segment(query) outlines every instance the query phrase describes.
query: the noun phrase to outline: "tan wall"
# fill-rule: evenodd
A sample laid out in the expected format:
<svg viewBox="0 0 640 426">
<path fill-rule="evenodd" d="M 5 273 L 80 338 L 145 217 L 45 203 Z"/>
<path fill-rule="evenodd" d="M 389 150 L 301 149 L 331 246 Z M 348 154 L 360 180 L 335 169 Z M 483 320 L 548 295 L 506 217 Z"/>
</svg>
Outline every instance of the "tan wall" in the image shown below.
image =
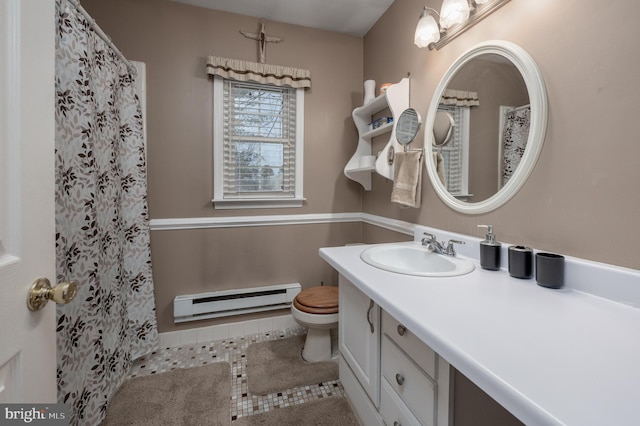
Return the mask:
<svg viewBox="0 0 640 426">
<path fill-rule="evenodd" d="M 197 293 L 227 289 L 299 282 L 305 287 L 320 285 L 337 285 L 337 272 L 319 257 L 318 251 L 320 247 L 335 246 L 360 241 L 363 226 L 358 223 L 299 225 L 287 227 L 284 235 L 282 226 L 274 226 L 177 231 L 157 231 L 152 233 L 153 267 L 159 331 L 165 331 L 182 328 L 191 328 L 219 323 L 230 322 L 229 318 L 184 323 L 174 327 L 173 320 L 173 300 L 176 295 Z M 241 317 L 233 317 L 233 322 L 246 319 Z"/>
<path fill-rule="evenodd" d="M 451 374 L 452 386 L 454 390 L 451 402 L 452 404 L 453 420 L 452 424 L 456 426 L 520 426 L 525 425 L 501 406 L 487 394 L 466 377 L 456 370 L 452 370 Z"/>
<path fill-rule="evenodd" d="M 531 54 L 543 73 L 549 97 L 549 119 L 544 147 L 534 171 L 518 194 L 502 208 L 483 215 L 464 215 L 454 211 L 441 202 L 430 184 L 423 185 L 423 208 L 402 210 L 389 202 L 391 184 L 375 177 L 372 191 L 364 194 L 363 206 L 365 212 L 387 216 L 466 234 L 481 236 L 476 224 L 493 223 L 498 239 L 583 258 L 639 269 L 640 265 L 637 247 L 640 233 L 636 215 L 640 207 L 638 193 L 640 148 L 636 123 L 638 114 L 640 60 L 634 41 L 640 39 L 640 28 L 635 21 L 640 14 L 640 2 L 624 2 L 624 13 L 614 3 L 598 1 L 513 0 L 440 50 L 419 49 L 411 42 L 419 14 L 425 3 L 439 10 L 439 0 L 397 0 L 364 38 L 364 78 L 379 81 L 397 81 L 411 72 L 411 105 L 425 117 L 429 103 L 440 79 L 458 56 L 478 42 L 494 39 L 502 39 L 517 43 Z"/>
<path fill-rule="evenodd" d="M 309 200 L 303 209 L 250 212 L 261 214 L 359 211 L 363 211 L 477 236 L 476 223 L 493 223 L 500 240 L 639 269 L 640 265 L 635 248 L 640 232 L 633 219 L 639 205 L 637 193 L 639 147 L 634 125 L 640 88 L 636 81 L 640 68 L 640 59 L 625 41 L 640 39 L 640 28 L 630 21 L 640 4 L 629 3 L 625 14 L 617 14 L 614 7 L 599 1 L 514 0 L 439 51 L 420 50 L 412 44 L 414 27 L 424 2 L 413 0 L 397 0 L 364 39 L 364 60 L 361 39 L 269 21 L 267 32 L 286 38 L 284 43 L 267 47 L 267 61 L 311 69 L 314 87 L 306 95 L 305 194 Z M 362 195 L 359 186 L 343 177 L 342 168 L 355 148 L 356 135 L 349 112 L 361 102 L 363 78 L 394 82 L 411 73 L 411 104 L 426 118 L 428 104 L 441 77 L 457 56 L 478 42 L 491 39 L 506 39 L 520 44 L 535 58 L 545 78 L 549 97 L 549 122 L 543 151 L 533 174 L 518 195 L 497 211 L 481 215 L 461 215 L 442 203 L 429 184 L 424 185 L 422 209 L 401 209 L 389 202 L 392 183 L 374 174 L 373 190 Z M 244 211 L 214 211 L 211 206 L 211 161 L 212 155 L 211 86 L 204 72 L 205 57 L 212 54 L 250 60 L 256 59 L 256 44 L 238 35 L 238 29 L 256 30 L 257 19 L 158 0 L 83 0 L 84 6 L 129 58 L 146 62 L 148 72 L 149 198 L 151 218 L 216 216 L 248 214 Z M 167 289 L 183 295 L 183 290 L 154 270 L 158 294 Z M 172 253 L 173 247 L 164 245 L 165 237 L 152 235 L 154 253 Z M 280 227 L 278 238 L 293 241 L 296 237 L 297 227 Z M 229 241 L 218 239 L 210 242 L 212 251 L 223 251 Z M 196 241 L 209 231 L 182 231 Z M 379 241 L 371 227 L 365 227 L 367 240 Z M 271 259 L 285 272 L 287 265 L 275 258 Z M 439 9 L 439 0 L 429 0 L 426 4 Z M 594 36 L 592 28 L 600 28 L 601 39 Z M 215 290 L 217 284 L 196 283 Z M 230 231 L 231 240 L 243 234 Z"/>
<path fill-rule="evenodd" d="M 305 94 L 305 206 L 297 209 L 239 210 L 214 210 L 212 206 L 212 84 L 205 72 L 206 59 L 209 54 L 257 62 L 257 42 L 244 38 L 238 30 L 256 32 L 259 28 L 259 19 L 189 6 L 164 0 L 83 0 L 82 4 L 102 28 L 129 59 L 145 62 L 147 67 L 148 179 L 148 199 L 152 219 L 221 216 L 321 213 L 361 211 L 361 191 L 359 185 L 345 178 L 342 171 L 357 145 L 357 132 L 350 118 L 351 110 L 361 102 L 363 51 L 361 38 L 274 22 L 266 22 L 267 33 L 284 38 L 284 43 L 267 45 L 267 62 L 311 70 L 312 88 Z M 174 329 L 171 302 L 176 295 L 277 283 L 300 282 L 307 287 L 328 280 L 329 268 L 316 252 L 319 247 L 361 241 L 361 224 L 321 225 L 152 232 L 152 256 L 160 332 Z M 199 322 L 185 324 L 179 328 L 203 326 L 212 322 Z"/>
</svg>

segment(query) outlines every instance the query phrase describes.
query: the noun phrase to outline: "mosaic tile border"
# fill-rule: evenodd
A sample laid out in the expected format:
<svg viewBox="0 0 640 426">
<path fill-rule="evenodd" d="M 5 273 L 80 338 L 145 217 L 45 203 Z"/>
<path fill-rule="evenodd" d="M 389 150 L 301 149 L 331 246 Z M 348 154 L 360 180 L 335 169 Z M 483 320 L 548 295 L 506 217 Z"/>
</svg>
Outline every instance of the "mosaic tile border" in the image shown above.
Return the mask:
<svg viewBox="0 0 640 426">
<path fill-rule="evenodd" d="M 328 381 L 316 384 L 301 386 L 266 395 L 253 395 L 248 392 L 246 370 L 246 349 L 252 343 L 282 339 L 304 334 L 305 330 L 299 327 L 288 329 L 257 333 L 245 336 L 230 338 L 204 343 L 162 348 L 135 361 L 128 377 L 131 378 L 171 371 L 181 368 L 187 368 L 205 365 L 215 362 L 228 362 L 231 366 L 232 385 L 230 418 L 232 422 L 240 417 L 248 416 L 324 398 L 336 396 L 344 396 L 344 389 L 339 380 Z"/>
</svg>

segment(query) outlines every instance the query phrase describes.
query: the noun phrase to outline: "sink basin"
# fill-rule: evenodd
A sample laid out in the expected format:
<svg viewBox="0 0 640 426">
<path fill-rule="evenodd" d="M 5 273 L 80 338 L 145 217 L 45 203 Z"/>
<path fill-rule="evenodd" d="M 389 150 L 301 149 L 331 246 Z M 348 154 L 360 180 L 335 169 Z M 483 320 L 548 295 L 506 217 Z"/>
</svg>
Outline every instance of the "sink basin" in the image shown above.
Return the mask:
<svg viewBox="0 0 640 426">
<path fill-rule="evenodd" d="M 392 272 L 408 275 L 431 277 L 442 277 L 463 275 L 472 272 L 475 268 L 473 263 L 466 259 L 429 252 L 426 247 L 417 242 L 397 243 L 377 245 L 362 252 L 360 257 L 366 263 L 377 268 Z"/>
</svg>

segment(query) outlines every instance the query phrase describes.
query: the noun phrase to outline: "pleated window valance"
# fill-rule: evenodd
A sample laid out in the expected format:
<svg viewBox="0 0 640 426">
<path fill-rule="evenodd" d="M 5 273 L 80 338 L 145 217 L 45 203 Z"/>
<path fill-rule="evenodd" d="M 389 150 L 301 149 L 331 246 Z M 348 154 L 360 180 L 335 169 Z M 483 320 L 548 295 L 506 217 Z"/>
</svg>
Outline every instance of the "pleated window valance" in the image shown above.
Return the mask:
<svg viewBox="0 0 640 426">
<path fill-rule="evenodd" d="M 448 89 L 445 89 L 441 98 L 440 104 L 444 105 L 461 106 L 479 106 L 479 101 L 477 92 L 464 91 Z"/>
<path fill-rule="evenodd" d="M 240 81 L 252 81 L 264 84 L 269 84 L 277 86 L 287 86 L 295 88 L 307 88 L 311 87 L 311 82 L 310 71 L 296 68 L 251 62 L 213 56 L 209 56 L 207 63 L 207 73 L 210 75 L 217 75 L 227 79 L 232 79 Z"/>
</svg>

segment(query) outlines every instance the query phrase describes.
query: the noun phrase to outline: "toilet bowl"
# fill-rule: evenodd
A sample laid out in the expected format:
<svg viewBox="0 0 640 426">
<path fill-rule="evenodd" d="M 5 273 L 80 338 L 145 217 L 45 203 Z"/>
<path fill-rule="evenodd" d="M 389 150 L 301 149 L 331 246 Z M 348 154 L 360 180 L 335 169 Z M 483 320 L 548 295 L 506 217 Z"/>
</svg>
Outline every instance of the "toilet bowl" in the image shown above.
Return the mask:
<svg viewBox="0 0 640 426">
<path fill-rule="evenodd" d="M 293 302 L 291 309 L 292 315 L 298 324 L 308 329 L 308 331 L 302 354 L 304 360 L 310 362 L 326 361 L 332 359 L 331 334 L 331 329 L 336 328 L 338 324 L 338 288 L 334 286 L 318 286 L 304 290 L 297 295 Z"/>
</svg>

